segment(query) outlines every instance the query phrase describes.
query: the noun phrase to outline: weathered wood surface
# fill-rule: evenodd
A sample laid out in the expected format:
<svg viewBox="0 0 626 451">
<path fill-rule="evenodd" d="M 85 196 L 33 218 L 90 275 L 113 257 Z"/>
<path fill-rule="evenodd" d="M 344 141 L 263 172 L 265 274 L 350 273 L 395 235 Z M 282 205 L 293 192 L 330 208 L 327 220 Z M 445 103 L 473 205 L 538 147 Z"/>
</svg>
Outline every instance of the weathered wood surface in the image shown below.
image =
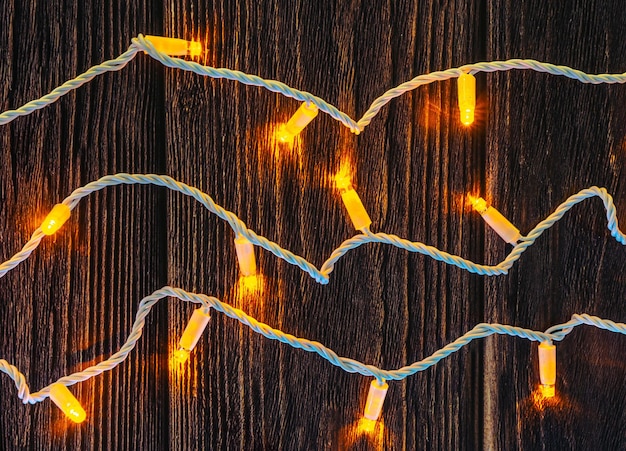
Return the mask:
<svg viewBox="0 0 626 451">
<path fill-rule="evenodd" d="M 252 229 L 320 265 L 340 242 L 355 234 L 330 179 L 344 159 L 351 159 L 357 188 L 373 220 L 373 229 L 419 240 L 478 262 L 499 263 L 510 249 L 466 205 L 466 193 L 482 194 L 526 233 L 569 195 L 595 184 L 613 192 L 620 217 L 626 222 L 625 87 L 584 85 L 561 77 L 522 71 L 479 75 L 478 123 L 468 130 L 459 125 L 454 81 L 435 83 L 392 101 L 358 138 L 327 116 L 319 115 L 292 149 L 277 145 L 271 131 L 297 108 L 296 102 L 260 89 L 167 69 L 141 54 L 122 71 L 104 75 L 50 107 L 0 128 L 0 258 L 7 259 L 21 247 L 50 207 L 80 185 L 114 172 L 161 172 L 198 187 L 241 217 Z M 245 299 L 238 290 L 232 230 L 190 199 L 152 187 L 118 187 L 100 192 L 82 203 L 66 227 L 0 282 L 1 357 L 20 367 L 33 390 L 109 356 L 126 340 L 140 298 L 167 284 L 215 296 L 288 333 L 322 342 L 342 355 L 392 369 L 425 357 L 484 320 L 542 329 L 582 312 L 626 322 L 626 250 L 610 237 L 600 201 L 586 201 L 538 240 L 506 277 L 482 278 L 417 255 L 378 245 L 363 246 L 342 258 L 325 287 L 267 252 L 256 252 L 265 282 L 263 295 Z M 359 434 L 357 427 L 370 380 L 343 372 L 318 357 L 263 338 L 217 313 L 186 368 L 170 368 L 169 357 L 193 307 L 165 300 L 153 310 L 138 347 L 121 367 L 72 388 L 87 409 L 88 421 L 79 427 L 69 423 L 50 402 L 22 407 L 9 378 L 1 377 L 0 448 L 265 449 L 495 449 L 626 448 L 624 411 L 626 338 L 588 328 L 578 329 L 558 347 L 558 401 L 544 406 L 532 401 L 538 378 L 535 347 L 520 338 L 494 337 L 474 343 L 429 370 L 390 385 L 382 423 L 372 434 Z M 567 6 L 543 1 L 461 2 L 253 2 L 29 2 L 4 0 L 0 15 L 0 109 L 4 111 L 38 97 L 91 66 L 122 53 L 137 33 L 197 37 L 208 44 L 204 63 L 274 78 L 322 97 L 357 119 L 383 91 L 419 74 L 477 61 L 523 57 L 564 64 L 593 73 L 624 71 L 626 14 L 620 2 L 573 1 Z"/>
</svg>

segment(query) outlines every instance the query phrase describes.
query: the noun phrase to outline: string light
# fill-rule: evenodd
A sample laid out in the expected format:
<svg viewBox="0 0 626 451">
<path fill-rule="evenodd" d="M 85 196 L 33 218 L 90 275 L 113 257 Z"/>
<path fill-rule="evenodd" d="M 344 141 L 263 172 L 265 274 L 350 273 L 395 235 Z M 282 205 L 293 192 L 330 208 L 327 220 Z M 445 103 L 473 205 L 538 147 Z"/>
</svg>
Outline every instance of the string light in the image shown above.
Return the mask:
<svg viewBox="0 0 626 451">
<path fill-rule="evenodd" d="M 384 379 L 400 380 L 430 367 L 475 339 L 497 334 L 505 334 L 541 342 L 539 349 L 540 378 L 545 396 L 553 396 L 556 379 L 556 348 L 551 342 L 561 340 L 576 326 L 586 324 L 626 335 L 626 325 L 586 315 L 574 315 L 569 322 L 552 327 L 544 333 L 500 324 L 480 324 L 466 334 L 422 361 L 394 370 L 383 370 L 354 360 L 341 357 L 319 343 L 295 337 L 270 327 L 214 298 L 165 287 L 142 300 L 130 335 L 123 348 L 107 360 L 70 376 L 75 380 L 84 380 L 113 368 L 126 358 L 140 337 L 148 313 L 157 300 L 169 296 L 202 304 L 201 308 L 195 310 L 181 338 L 176 357 L 184 361 L 197 343 L 209 320 L 209 309 L 213 308 L 241 322 L 264 336 L 319 355 L 345 370 L 375 377 L 370 386 L 364 417 L 372 421 L 379 418 L 388 386 Z M 321 283 L 326 283 L 336 261 L 348 251 L 368 242 L 385 242 L 415 252 L 419 252 L 473 272 L 487 275 L 504 274 L 537 237 L 562 217 L 572 206 L 589 197 L 598 196 L 604 201 L 611 234 L 619 243 L 626 244 L 626 236 L 618 229 L 613 201 L 604 188 L 591 187 L 571 197 L 531 232 L 501 264 L 494 267 L 479 265 L 419 243 L 410 242 L 395 236 L 368 232 L 371 221 L 347 174 L 336 177 L 336 182 L 355 228 L 363 233 L 343 243 L 319 270 L 302 258 L 261 237 L 259 245 L 307 272 Z M 439 72 L 436 77 L 421 75 L 388 91 L 374 101 L 362 118 L 357 122 L 320 98 L 314 106 L 307 100 L 285 126 L 279 139 L 287 141 L 294 138 L 317 114 L 318 107 L 358 135 L 387 102 L 392 99 L 421 85 L 458 76 L 459 69 L 464 72 L 458 79 L 461 120 L 466 126 L 473 122 L 475 105 L 475 79 L 469 72 L 528 69 L 569 77 L 585 83 L 626 83 L 626 74 L 590 75 L 570 68 L 529 60 L 512 60 L 502 62 L 480 63 Z M 198 56 L 203 51 L 200 43 L 178 39 L 139 35 L 133 42 L 129 50 L 114 60 L 95 66 L 86 72 L 56 88 L 49 94 L 18 109 L 0 113 L 0 124 L 4 124 L 54 102 L 59 98 L 102 73 L 121 69 L 142 50 L 166 66 L 194 72 L 206 76 L 236 80 L 249 85 L 261 86 L 299 100 L 309 99 L 311 95 L 278 82 L 225 69 L 217 69 L 166 56 Z M 234 229 L 241 230 L 241 221 L 217 205 L 208 203 L 202 193 L 165 176 L 120 174 L 104 178 L 75 191 L 66 201 L 70 206 L 89 193 L 114 184 L 152 183 L 181 191 L 202 201 L 205 206 L 228 221 Z M 519 230 L 483 199 L 473 200 L 473 206 L 504 240 L 514 245 L 522 238 Z M 63 383 L 57 382 L 49 387 L 49 397 L 75 422 L 85 421 L 86 415 L 80 404 Z M 18 389 L 18 396 L 26 402 L 39 402 L 47 396 L 45 389 L 38 393 L 30 394 L 23 375 L 15 367 L 0 359 L 0 369 L 14 380 Z M 65 202 L 54 207 L 41 226 L 42 234 L 54 234 L 70 217 L 70 209 Z M 254 249 L 244 231 L 242 235 L 242 258 L 238 247 L 237 254 L 242 274 L 256 274 Z M 39 243 L 40 238 L 35 234 L 20 253 L 0 265 L 0 277 L 25 260 Z M 251 271 L 250 258 L 255 265 Z"/>
<path fill-rule="evenodd" d="M 482 217 L 487 224 L 506 242 L 514 245 L 521 239 L 521 232 L 497 210 L 493 206 L 488 206 L 486 201 L 482 197 L 476 198 L 470 197 L 473 207 Z"/>
<path fill-rule="evenodd" d="M 556 347 L 554 344 L 547 342 L 541 342 L 538 347 L 538 355 L 540 375 L 541 385 L 541 391 L 544 397 L 549 398 L 554 397 L 555 393 L 556 375 Z"/>
<path fill-rule="evenodd" d="M 238 286 L 239 290 L 242 295 L 257 294 L 262 294 L 264 290 L 264 281 L 261 275 L 252 275 L 250 276 L 244 276 L 240 277 Z"/>
<path fill-rule="evenodd" d="M 202 50 L 201 44 L 193 41 L 175 40 L 166 37 L 144 36 L 140 34 L 132 40 L 130 48 L 117 58 L 92 67 L 84 73 L 56 88 L 39 99 L 31 101 L 16 110 L 8 110 L 0 115 L 0 125 L 10 122 L 18 117 L 26 115 L 55 102 L 61 97 L 103 73 L 120 70 L 142 51 L 166 66 L 192 72 L 204 76 L 237 81 L 247 85 L 261 86 L 273 92 L 279 92 L 287 97 L 309 102 L 314 96 L 309 93 L 295 89 L 277 80 L 269 80 L 234 70 L 206 66 L 176 58 L 169 58 L 168 50 L 183 55 L 198 56 Z M 529 59 L 513 59 L 505 61 L 497 61 L 476 63 L 440 71 L 435 74 L 426 74 L 420 75 L 389 90 L 376 99 L 358 122 L 322 99 L 315 97 L 315 103 L 318 108 L 348 128 L 355 134 L 361 133 L 383 107 L 393 99 L 426 84 L 459 77 L 459 72 L 470 73 L 518 70 L 531 70 L 563 76 L 584 83 L 599 84 L 626 83 L 626 74 L 590 74 L 565 66 L 561 66 Z M 154 45 L 163 42 L 163 47 Z"/>
<path fill-rule="evenodd" d="M 65 385 L 61 383 L 53 383 L 50 387 L 50 393 L 49 391 L 50 398 L 63 412 L 70 420 L 76 423 L 82 423 L 86 418 L 86 413 L 79 402 Z"/>
<path fill-rule="evenodd" d="M 383 376 L 397 380 L 401 380 L 431 367 L 476 339 L 483 338 L 496 334 L 528 339 L 534 341 L 562 340 L 579 325 L 588 325 L 613 332 L 626 335 L 626 324 L 606 320 L 586 314 L 574 315 L 570 321 L 554 326 L 543 332 L 499 324 L 491 324 L 481 323 L 465 334 L 424 359 L 394 370 L 384 370 L 349 358 L 341 357 L 320 343 L 293 336 L 262 323 L 240 310 L 209 296 L 187 292 L 183 290 L 170 287 L 165 287 L 146 297 L 140 302 L 135 321 L 128 338 L 119 351 L 106 360 L 67 377 L 76 380 L 86 380 L 114 368 L 126 359 L 142 335 L 146 317 L 157 301 L 169 297 L 174 297 L 184 301 L 202 304 L 205 309 L 213 308 L 231 318 L 235 319 L 267 338 L 280 341 L 296 348 L 315 353 L 348 372 L 371 376 L 383 381 Z M 25 403 L 38 403 L 47 397 L 45 389 L 40 392 L 30 393 L 23 374 L 16 368 L 0 358 L 0 372 L 4 372 L 15 382 L 19 397 Z M 375 405 L 383 403 L 379 393 L 372 397 L 379 400 L 371 403 L 373 407 L 369 410 L 375 414 Z M 78 420 L 83 416 L 78 409 L 71 415 Z M 71 399 L 65 395 L 59 399 L 69 400 L 59 404 L 66 407 Z M 377 386 L 384 389 L 384 385 L 376 382 Z M 71 406 L 77 406 L 72 401 Z"/>
<path fill-rule="evenodd" d="M 457 83 L 458 91 L 458 100 L 461 122 L 466 126 L 471 125 L 474 121 L 476 101 L 476 79 L 472 74 L 464 73 L 459 76 Z"/>
<path fill-rule="evenodd" d="M 340 191 L 343 202 L 348 212 L 350 218 L 356 230 L 368 229 L 372 222 L 360 198 L 354 189 L 351 182 L 351 178 L 347 169 L 342 169 L 335 177 L 336 186 Z"/>
<path fill-rule="evenodd" d="M 376 417 L 377 405 L 383 406 L 382 392 L 385 388 L 384 380 L 400 380 L 429 368 L 477 338 L 483 338 L 494 334 L 509 335 L 548 343 L 561 340 L 578 325 L 587 324 L 617 333 L 626 334 L 626 324 L 613 322 L 588 315 L 574 315 L 569 322 L 549 328 L 546 332 L 534 331 L 513 326 L 481 323 L 464 335 L 422 360 L 395 370 L 384 370 L 347 358 L 341 357 L 320 343 L 293 336 L 259 322 L 251 316 L 212 297 L 187 292 L 170 287 L 164 287 L 141 300 L 130 335 L 123 347 L 107 360 L 68 377 L 74 380 L 85 380 L 112 369 L 125 360 L 139 339 L 149 311 L 158 300 L 167 297 L 176 297 L 185 301 L 201 304 L 206 313 L 197 320 L 192 319 L 180 342 L 180 358 L 186 358 L 197 342 L 208 321 L 208 314 L 210 307 L 239 321 L 261 335 L 319 355 L 346 371 L 376 377 L 365 413 L 370 417 Z M 245 224 L 233 214 L 219 206 L 206 194 L 194 188 L 176 181 L 167 176 L 148 174 L 119 174 L 105 177 L 75 190 L 62 204 L 74 206 L 83 198 L 108 186 L 126 184 L 159 185 L 195 198 L 209 210 L 225 220 L 242 235 L 252 237 Z M 320 280 L 329 273 L 337 260 L 348 251 L 367 242 L 389 242 L 400 247 L 405 246 L 402 239 L 393 235 L 373 234 L 366 228 L 362 234 L 344 242 L 331 256 L 319 271 L 312 268 L 311 264 L 264 238 L 255 234 L 255 242 L 265 249 L 308 272 Z M 614 203 L 604 188 L 591 187 L 570 197 L 531 232 L 532 238 L 523 238 L 526 248 L 544 231 L 556 223 L 568 210 L 585 199 L 596 196 L 602 199 L 607 212 L 608 225 L 612 235 L 619 243 L 626 244 L 626 236 L 619 230 Z M 0 358 L 0 371 L 6 373 L 15 381 L 18 388 L 18 396 L 26 402 L 39 402 L 47 397 L 45 390 L 30 394 L 23 375 L 14 367 Z M 41 242 L 41 237 L 34 233 L 22 250 L 0 265 L 0 278 L 26 259 Z M 342 190 L 350 190 L 350 177 L 341 176 L 335 179 Z M 543 370 L 542 385 L 549 387 L 554 384 L 555 377 L 551 376 L 549 371 Z M 408 243 L 406 249 L 414 252 L 427 246 Z M 442 254 L 446 263 L 455 264 L 451 255 Z M 477 202 L 478 209 L 483 211 L 482 202 Z M 473 268 L 467 267 L 468 271 L 478 271 L 478 267 Z"/>
<path fill-rule="evenodd" d="M 42 223 L 40 227 L 44 235 L 52 235 L 57 232 L 70 217 L 71 213 L 70 209 L 67 205 L 63 204 L 56 204 L 46 217 Z"/>
<path fill-rule="evenodd" d="M 75 205 L 82 199 L 93 193 L 110 186 L 139 184 L 144 185 L 157 185 L 196 199 L 208 210 L 224 220 L 237 232 L 250 239 L 257 241 L 257 245 L 289 263 L 298 267 L 319 283 L 328 284 L 329 276 L 338 260 L 349 251 L 366 243 L 385 243 L 412 252 L 417 252 L 443 262 L 463 269 L 471 273 L 491 276 L 505 274 L 540 237 L 547 230 L 554 226 L 572 208 L 586 199 L 597 197 L 601 199 L 606 210 L 607 225 L 612 237 L 620 244 L 626 245 L 626 236 L 619 228 L 616 208 L 612 197 L 604 188 L 594 187 L 586 188 L 571 196 L 556 208 L 553 213 L 536 225 L 508 255 L 505 259 L 495 265 L 482 265 L 438 249 L 421 242 L 414 242 L 394 235 L 382 233 L 373 233 L 366 228 L 359 234 L 346 240 L 337 247 L 319 269 L 305 259 L 271 241 L 248 230 L 246 224 L 231 212 L 218 205 L 209 195 L 193 187 L 175 180 L 168 176 L 153 174 L 130 174 L 122 173 L 106 176 L 77 189 L 62 202 L 68 205 Z M 18 253 L 0 265 L 0 277 L 28 258 L 42 240 L 35 233 Z"/>
<path fill-rule="evenodd" d="M 191 352 L 196 346 L 210 319 L 210 313 L 209 308 L 202 307 L 195 309 L 180 339 L 178 348 L 174 354 L 175 359 L 181 363 L 184 363 L 188 358 Z"/>
<path fill-rule="evenodd" d="M 254 246 L 247 238 L 240 234 L 235 239 L 235 247 L 241 274 L 244 276 L 252 276 L 256 274 L 256 262 L 254 250 Z"/>
<path fill-rule="evenodd" d="M 315 104 L 304 102 L 289 120 L 286 124 L 281 125 L 278 131 L 278 139 L 282 142 L 291 142 L 318 114 L 319 109 Z"/>
<path fill-rule="evenodd" d="M 375 379 L 371 382 L 364 412 L 364 417 L 369 420 L 377 421 L 381 413 L 383 404 L 388 390 L 388 384 L 385 382 L 380 383 Z"/>
<path fill-rule="evenodd" d="M 145 39 L 152 43 L 156 50 L 170 56 L 187 56 L 196 57 L 202 55 L 202 43 L 195 41 L 188 41 L 183 39 L 157 36 L 147 35 L 146 34 Z"/>
</svg>

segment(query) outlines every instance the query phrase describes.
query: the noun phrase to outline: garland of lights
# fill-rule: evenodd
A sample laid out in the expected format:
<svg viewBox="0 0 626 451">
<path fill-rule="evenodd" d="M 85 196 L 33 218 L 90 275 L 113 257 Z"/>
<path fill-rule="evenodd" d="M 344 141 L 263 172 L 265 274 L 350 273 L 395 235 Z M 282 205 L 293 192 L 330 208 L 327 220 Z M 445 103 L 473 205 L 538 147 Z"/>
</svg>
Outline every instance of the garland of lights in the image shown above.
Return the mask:
<svg viewBox="0 0 626 451">
<path fill-rule="evenodd" d="M 163 175 L 147 174 L 118 174 L 104 177 L 75 190 L 71 195 L 55 206 L 19 252 L 0 265 L 0 278 L 30 256 L 45 236 L 53 234 L 62 227 L 82 198 L 109 186 L 138 184 L 162 186 L 194 198 L 210 211 L 228 223 L 235 234 L 234 242 L 244 287 L 249 290 L 259 290 L 262 282 L 257 271 L 254 250 L 255 245 L 298 267 L 320 283 L 327 284 L 337 261 L 350 250 L 367 243 L 385 243 L 413 252 L 417 252 L 477 274 L 490 275 L 505 274 L 544 231 L 551 227 L 575 205 L 588 198 L 597 196 L 603 201 L 610 233 L 621 245 L 626 245 L 626 236 L 619 228 L 613 199 L 604 188 L 590 187 L 570 197 L 525 236 L 500 213 L 483 199 L 468 196 L 474 208 L 503 239 L 514 246 L 508 256 L 496 266 L 478 264 L 419 242 L 410 241 L 394 235 L 371 232 L 369 215 L 351 183 L 350 170 L 344 166 L 334 178 L 355 229 L 361 233 L 341 243 L 319 269 L 308 261 L 249 229 L 235 214 L 216 204 L 210 196 L 195 188 Z M 23 402 L 33 404 L 50 397 L 72 421 L 79 423 L 87 417 L 85 411 L 67 387 L 113 369 L 127 358 L 141 336 L 147 315 L 159 299 L 170 297 L 201 305 L 194 312 L 180 340 L 175 358 L 183 364 L 196 345 L 209 321 L 211 308 L 239 321 L 261 335 L 319 355 L 345 371 L 373 377 L 364 412 L 365 419 L 375 421 L 379 417 L 388 387 L 386 380 L 400 380 L 429 368 L 474 340 L 495 334 L 515 336 L 539 342 L 539 363 L 542 395 L 546 397 L 553 397 L 556 378 L 556 348 L 553 342 L 562 340 L 577 326 L 585 324 L 626 335 L 626 324 L 614 322 L 585 314 L 573 315 L 571 321 L 551 327 L 543 332 L 505 325 L 481 323 L 464 335 L 424 359 L 394 370 L 386 370 L 338 355 L 323 344 L 294 336 L 273 328 L 213 297 L 166 286 L 141 300 L 131 332 L 123 346 L 107 360 L 60 379 L 32 395 L 23 374 L 6 360 L 0 359 L 0 370 L 12 378 Z M 281 142 L 291 142 L 322 110 L 358 135 L 387 102 L 404 93 L 431 82 L 453 78 L 458 79 L 460 117 L 463 124 L 470 125 L 474 119 L 475 97 L 475 73 L 522 69 L 528 69 L 569 77 L 585 83 L 626 83 L 626 74 L 610 74 L 592 75 L 566 67 L 529 60 L 516 60 L 473 64 L 420 76 L 388 91 L 373 102 L 370 108 L 358 122 L 325 101 L 306 92 L 296 90 L 280 82 L 227 69 L 217 69 L 170 56 L 199 56 L 202 52 L 201 43 L 179 39 L 139 35 L 127 51 L 117 58 L 93 67 L 86 72 L 56 88 L 48 94 L 21 107 L 0 114 L 0 125 L 47 106 L 102 73 L 123 69 L 141 50 L 166 66 L 216 78 L 225 78 L 267 89 L 304 102 L 288 122 L 279 128 L 277 136 Z"/>
</svg>

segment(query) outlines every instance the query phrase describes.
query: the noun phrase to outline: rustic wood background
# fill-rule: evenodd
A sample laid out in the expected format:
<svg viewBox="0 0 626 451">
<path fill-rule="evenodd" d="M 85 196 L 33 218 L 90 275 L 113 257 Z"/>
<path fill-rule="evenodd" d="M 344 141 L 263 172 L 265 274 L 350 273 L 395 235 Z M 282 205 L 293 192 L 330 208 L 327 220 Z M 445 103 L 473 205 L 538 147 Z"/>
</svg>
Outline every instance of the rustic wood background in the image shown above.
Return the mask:
<svg viewBox="0 0 626 451">
<path fill-rule="evenodd" d="M 465 204 L 465 193 L 481 193 L 526 233 L 568 196 L 591 185 L 605 186 L 615 197 L 619 217 L 626 225 L 626 86 L 589 86 L 561 77 L 522 71 L 478 75 L 478 122 L 468 130 L 459 125 L 455 81 L 435 83 L 391 102 L 358 138 L 325 115 L 319 115 L 292 149 L 276 145 L 271 130 L 297 108 L 297 102 L 263 90 L 168 69 L 140 54 L 123 71 L 104 75 L 48 108 L 0 127 L 0 259 L 7 259 L 20 248 L 52 205 L 78 186 L 117 171 L 163 173 L 204 190 L 241 217 L 252 229 L 320 265 L 336 246 L 354 233 L 329 178 L 346 156 L 354 162 L 356 187 L 373 219 L 373 228 L 427 243 L 479 262 L 497 263 L 511 250 Z M 485 278 L 386 246 L 370 245 L 351 252 L 339 263 L 328 286 L 322 286 L 265 251 L 256 254 L 266 282 L 263 295 L 244 299 L 235 288 L 238 276 L 230 228 L 190 200 L 154 187 L 110 187 L 82 202 L 63 231 L 43 243 L 30 259 L 0 281 L 1 356 L 21 368 L 33 390 L 109 356 L 126 340 L 140 298 L 167 284 L 214 295 L 287 332 L 320 341 L 343 355 L 391 369 L 421 359 L 484 320 L 542 330 L 582 312 L 626 322 L 626 250 L 610 237 L 600 200 L 585 201 L 539 240 L 506 277 Z M 497 336 L 473 344 L 431 369 L 390 386 L 380 427 L 368 435 L 357 432 L 369 379 L 344 372 L 316 356 L 265 339 L 217 313 L 185 369 L 170 368 L 169 357 L 193 308 L 173 300 L 155 307 L 138 347 L 121 367 L 72 388 L 89 413 L 85 424 L 74 426 L 49 402 L 23 407 L 9 378 L 0 376 L 0 448 L 5 449 L 92 448 L 125 449 L 625 449 L 626 338 L 582 326 L 558 346 L 558 399 L 542 405 L 533 396 L 538 380 L 535 346 L 524 340 Z M 207 45 L 206 63 L 277 79 L 323 97 L 357 119 L 383 91 L 419 74 L 483 60 L 533 58 L 596 73 L 626 71 L 626 10 L 621 1 L 572 0 L 566 3 L 540 0 L 464 1 L 201 1 L 2 1 L 0 11 L 0 110 L 16 107 L 42 95 L 91 66 L 121 54 L 138 33 L 201 38 Z"/>
</svg>

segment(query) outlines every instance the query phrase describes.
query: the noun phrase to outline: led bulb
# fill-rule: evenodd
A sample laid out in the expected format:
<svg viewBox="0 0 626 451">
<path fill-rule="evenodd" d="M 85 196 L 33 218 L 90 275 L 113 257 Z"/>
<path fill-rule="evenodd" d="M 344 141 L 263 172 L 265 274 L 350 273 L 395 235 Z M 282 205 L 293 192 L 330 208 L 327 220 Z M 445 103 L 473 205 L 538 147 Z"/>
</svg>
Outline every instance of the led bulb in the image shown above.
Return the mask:
<svg viewBox="0 0 626 451">
<path fill-rule="evenodd" d="M 86 418 L 86 414 L 79 402 L 65 385 L 58 383 L 53 383 L 50 387 L 50 398 L 63 412 L 69 419 L 76 423 L 82 423 Z"/>
<path fill-rule="evenodd" d="M 256 274 L 256 263 L 254 251 L 254 245 L 246 238 L 242 235 L 238 235 L 235 239 L 235 247 L 240 269 L 243 276 L 252 276 Z"/>
<path fill-rule="evenodd" d="M 346 171 L 342 170 L 335 177 L 335 181 L 337 188 L 341 191 L 342 200 L 346 208 L 356 230 L 361 230 L 370 226 L 372 222 L 360 198 L 354 189 L 352 185 L 350 176 Z"/>
<path fill-rule="evenodd" d="M 520 231 L 497 210 L 490 206 L 488 206 L 486 201 L 482 198 L 473 199 L 473 208 L 480 213 L 485 222 L 503 239 L 508 243 L 515 245 L 521 237 Z"/>
<path fill-rule="evenodd" d="M 43 233 L 48 236 L 53 234 L 59 230 L 63 225 L 70 217 L 71 211 L 67 205 L 63 204 L 56 204 L 50 212 L 46 217 L 40 226 Z"/>
<path fill-rule="evenodd" d="M 170 56 L 192 56 L 192 57 L 201 55 L 202 51 L 202 43 L 195 41 L 188 41 L 183 39 L 148 35 L 144 37 L 151 42 L 157 51 L 164 53 Z"/>
<path fill-rule="evenodd" d="M 308 104 L 305 101 L 289 120 L 286 124 L 281 125 L 278 132 L 278 139 L 283 142 L 290 142 L 318 115 L 318 107 L 312 103 Z"/>
<path fill-rule="evenodd" d="M 388 385 L 385 381 L 383 384 L 379 384 L 375 378 L 371 383 L 367 399 L 364 413 L 364 417 L 370 420 L 376 421 L 379 418 L 386 395 L 388 389 Z"/>
<path fill-rule="evenodd" d="M 341 194 L 343 202 L 346 208 L 356 230 L 361 230 L 370 226 L 372 222 L 360 198 L 354 189 L 349 189 Z"/>
<path fill-rule="evenodd" d="M 538 349 L 539 365 L 542 394 L 546 397 L 553 397 L 555 394 L 556 372 L 556 345 L 545 342 L 541 342 Z"/>
<path fill-rule="evenodd" d="M 185 362 L 196 345 L 207 325 L 210 319 L 209 308 L 203 307 L 195 309 L 181 337 L 177 351 L 175 351 L 174 356 L 181 363 Z"/>
<path fill-rule="evenodd" d="M 262 276 L 258 275 L 253 275 L 249 276 L 243 276 L 239 278 L 239 290 L 242 295 L 257 294 L 262 294 L 264 288 L 263 284 L 263 280 Z"/>
<path fill-rule="evenodd" d="M 174 357 L 179 363 L 183 363 L 187 361 L 190 355 L 190 351 L 182 348 L 178 348 L 174 353 Z"/>
<path fill-rule="evenodd" d="M 471 125 L 474 121 L 476 101 L 476 79 L 472 74 L 465 73 L 458 77 L 458 100 L 461 122 L 467 126 Z"/>
</svg>

